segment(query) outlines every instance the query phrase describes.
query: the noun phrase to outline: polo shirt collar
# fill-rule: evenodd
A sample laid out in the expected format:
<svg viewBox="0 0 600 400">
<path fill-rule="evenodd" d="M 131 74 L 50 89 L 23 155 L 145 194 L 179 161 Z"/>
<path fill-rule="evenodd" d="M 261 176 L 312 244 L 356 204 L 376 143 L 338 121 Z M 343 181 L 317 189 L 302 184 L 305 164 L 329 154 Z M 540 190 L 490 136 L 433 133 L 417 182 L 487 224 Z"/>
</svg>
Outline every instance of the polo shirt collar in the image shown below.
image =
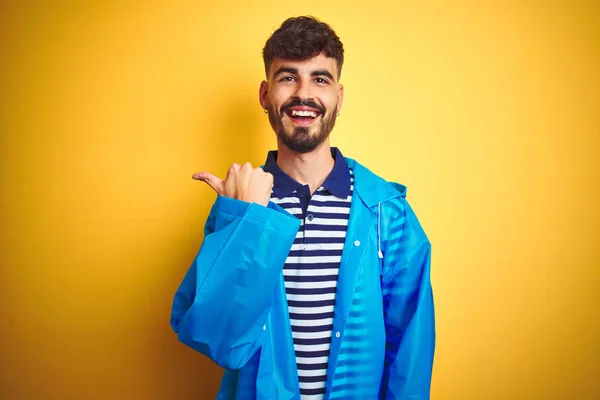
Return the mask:
<svg viewBox="0 0 600 400">
<path fill-rule="evenodd" d="M 334 159 L 334 166 L 330 174 L 326 179 L 322 186 L 335 196 L 341 198 L 346 198 L 351 193 L 351 180 L 347 162 L 341 152 L 338 148 L 332 147 L 331 152 Z M 299 189 L 304 185 L 296 181 L 279 168 L 277 164 L 277 151 L 269 151 L 267 157 L 264 167 L 264 171 L 272 174 L 274 178 L 274 183 L 273 192 L 277 198 L 282 198 L 290 196 L 294 191 Z"/>
</svg>

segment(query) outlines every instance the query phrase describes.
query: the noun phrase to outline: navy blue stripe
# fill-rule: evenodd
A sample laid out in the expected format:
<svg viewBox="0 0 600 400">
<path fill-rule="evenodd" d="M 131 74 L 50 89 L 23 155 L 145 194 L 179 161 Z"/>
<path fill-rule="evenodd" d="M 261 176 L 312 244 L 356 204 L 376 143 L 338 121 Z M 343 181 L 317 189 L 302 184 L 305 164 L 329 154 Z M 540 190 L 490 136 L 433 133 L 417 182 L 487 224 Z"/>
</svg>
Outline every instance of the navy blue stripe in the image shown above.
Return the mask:
<svg viewBox="0 0 600 400">
<path fill-rule="evenodd" d="M 322 338 L 313 338 L 309 339 L 299 338 L 294 338 L 293 340 L 294 344 L 298 345 L 302 345 L 309 346 L 316 345 L 327 344 L 331 342 L 331 337 L 326 337 Z"/>
<path fill-rule="evenodd" d="M 341 231 L 345 232 L 347 229 L 347 225 L 327 225 L 315 224 L 309 223 L 304 226 L 305 230 L 316 231 Z"/>
<path fill-rule="evenodd" d="M 337 274 L 335 275 L 312 276 L 284 276 L 284 280 L 287 282 L 325 282 L 325 281 L 329 282 L 333 282 L 337 281 Z"/>
<path fill-rule="evenodd" d="M 325 394 L 326 389 L 325 388 L 313 389 L 305 389 L 301 388 L 300 391 L 301 395 L 312 395 Z"/>
<path fill-rule="evenodd" d="M 311 383 L 318 382 L 325 382 L 326 380 L 326 376 L 324 375 L 322 376 L 299 376 L 299 382 Z"/>
<path fill-rule="evenodd" d="M 292 270 L 296 269 L 300 270 L 321 269 L 319 270 L 326 269 L 335 269 L 339 268 L 339 262 L 323 262 L 301 263 L 293 263 L 289 262 L 284 265 L 284 269 L 288 270 Z"/>
<path fill-rule="evenodd" d="M 306 238 L 300 237 L 296 237 L 294 241 L 294 244 L 303 244 L 301 243 L 310 244 L 314 244 L 335 243 L 345 243 L 345 238 L 343 237 L 304 237 Z"/>
<path fill-rule="evenodd" d="M 333 318 L 334 312 L 332 311 L 330 312 L 321 313 L 305 314 L 293 313 L 289 313 L 289 315 L 291 319 L 303 320 L 316 320 L 320 319 Z"/>
<path fill-rule="evenodd" d="M 320 351 L 295 351 L 296 358 L 297 357 L 304 357 L 308 358 L 315 357 L 322 357 L 329 356 L 330 354 L 330 350 L 322 350 Z"/>
<path fill-rule="evenodd" d="M 307 263 L 303 264 L 299 263 L 285 263 L 283 270 L 312 270 L 331 269 L 335 269 L 339 268 L 339 263 L 334 263 L 326 262 L 328 263 Z"/>
<path fill-rule="evenodd" d="M 309 364 L 299 363 L 297 365 L 298 369 L 306 370 L 310 370 L 327 369 L 328 363 Z"/>
<path fill-rule="evenodd" d="M 341 212 L 339 213 L 323 212 L 310 211 L 307 213 L 313 215 L 314 218 L 324 218 L 329 219 L 344 220 L 348 220 L 349 218 L 349 213 L 343 213 Z"/>
<path fill-rule="evenodd" d="M 300 390 L 300 394 L 303 395 L 314 395 L 325 394 L 326 389 L 325 388 L 313 389 L 305 389 L 301 388 Z"/>
<path fill-rule="evenodd" d="M 336 287 L 326 287 L 324 288 L 286 288 L 286 293 L 288 294 L 303 295 L 326 294 L 335 293 L 336 291 Z"/>
<path fill-rule="evenodd" d="M 299 203 L 283 202 L 281 203 L 275 203 L 277 204 L 281 207 L 285 209 L 290 208 L 301 208 L 301 204 Z M 276 198 L 273 196 L 271 196 L 271 198 Z"/>
<path fill-rule="evenodd" d="M 283 269 L 287 271 L 301 270 L 304 271 L 312 270 L 316 271 L 324 269 L 338 269 L 340 264 L 341 263 L 310 263 L 306 264 L 294 263 L 288 263 L 283 266 Z"/>
<path fill-rule="evenodd" d="M 328 207 L 332 207 L 349 208 L 351 203 L 350 201 L 340 201 L 324 200 L 326 201 L 311 200 L 310 202 L 310 206 L 317 207 L 324 206 Z"/>
<path fill-rule="evenodd" d="M 318 332 L 331 331 L 333 326 L 332 324 L 325 325 L 309 326 L 297 326 L 292 324 L 290 329 L 294 332 L 312 332 L 310 333 Z"/>
<path fill-rule="evenodd" d="M 289 252 L 289 257 L 299 257 L 320 256 L 342 256 L 342 250 L 325 250 L 317 249 L 315 250 L 293 250 Z"/>
<path fill-rule="evenodd" d="M 317 307 L 330 306 L 335 304 L 335 299 L 331 299 L 329 300 L 308 301 L 288 300 L 288 306 L 293 307 Z"/>
</svg>

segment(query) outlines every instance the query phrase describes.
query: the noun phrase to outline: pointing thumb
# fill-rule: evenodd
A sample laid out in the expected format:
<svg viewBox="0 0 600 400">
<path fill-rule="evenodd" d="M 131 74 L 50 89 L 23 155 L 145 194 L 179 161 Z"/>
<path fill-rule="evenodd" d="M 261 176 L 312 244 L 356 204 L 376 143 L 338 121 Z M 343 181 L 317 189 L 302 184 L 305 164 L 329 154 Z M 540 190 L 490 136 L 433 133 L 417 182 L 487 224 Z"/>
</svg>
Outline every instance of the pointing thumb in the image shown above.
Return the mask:
<svg viewBox="0 0 600 400">
<path fill-rule="evenodd" d="M 212 174 L 207 172 L 202 172 L 193 174 L 192 178 L 206 183 L 219 195 L 224 195 L 224 181 Z"/>
</svg>

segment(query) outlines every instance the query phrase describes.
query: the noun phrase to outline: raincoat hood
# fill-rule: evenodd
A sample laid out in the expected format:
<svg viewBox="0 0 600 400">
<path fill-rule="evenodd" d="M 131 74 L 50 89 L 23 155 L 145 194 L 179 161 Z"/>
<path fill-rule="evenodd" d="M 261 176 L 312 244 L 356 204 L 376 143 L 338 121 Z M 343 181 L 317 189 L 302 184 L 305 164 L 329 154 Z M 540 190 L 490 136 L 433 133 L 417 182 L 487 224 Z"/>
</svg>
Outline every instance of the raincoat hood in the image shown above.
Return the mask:
<svg viewBox="0 0 600 400">
<path fill-rule="evenodd" d="M 362 165 L 350 158 L 345 158 L 349 166 L 354 171 L 355 177 L 355 189 L 362 201 L 370 208 L 377 206 L 380 203 L 399 197 L 406 198 L 407 187 L 401 184 L 387 181 L 378 176 Z"/>
</svg>

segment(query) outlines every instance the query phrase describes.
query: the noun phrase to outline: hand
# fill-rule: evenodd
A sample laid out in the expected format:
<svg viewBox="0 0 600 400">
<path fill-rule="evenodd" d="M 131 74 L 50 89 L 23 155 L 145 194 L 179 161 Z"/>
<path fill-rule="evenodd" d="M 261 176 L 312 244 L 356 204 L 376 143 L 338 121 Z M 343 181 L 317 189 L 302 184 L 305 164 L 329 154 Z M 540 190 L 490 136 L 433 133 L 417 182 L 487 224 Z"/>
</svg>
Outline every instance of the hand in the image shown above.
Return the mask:
<svg viewBox="0 0 600 400">
<path fill-rule="evenodd" d="M 244 165 L 234 164 L 229 168 L 225 181 L 208 172 L 201 172 L 193 175 L 193 179 L 203 181 L 213 188 L 217 194 L 243 201 L 260 204 L 264 206 L 268 205 L 270 198 L 274 180 L 271 174 L 263 171 L 261 167 L 253 168 L 251 164 L 247 162 Z"/>
</svg>

